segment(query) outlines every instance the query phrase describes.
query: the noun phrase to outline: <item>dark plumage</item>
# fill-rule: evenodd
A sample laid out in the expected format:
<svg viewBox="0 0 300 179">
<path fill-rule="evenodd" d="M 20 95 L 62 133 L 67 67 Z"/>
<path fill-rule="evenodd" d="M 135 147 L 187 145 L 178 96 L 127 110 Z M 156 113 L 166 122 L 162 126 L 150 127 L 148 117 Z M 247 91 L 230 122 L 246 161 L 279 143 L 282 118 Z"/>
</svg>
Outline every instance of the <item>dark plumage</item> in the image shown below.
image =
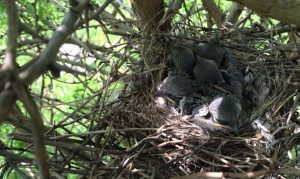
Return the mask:
<svg viewBox="0 0 300 179">
<path fill-rule="evenodd" d="M 228 58 L 227 56 L 227 72 L 234 76 L 236 79 L 243 83 L 244 80 L 243 77 L 244 76 L 242 71 L 241 68 L 242 64 L 235 58 L 232 55 L 228 54 L 227 54 Z"/>
<path fill-rule="evenodd" d="M 187 115 L 191 114 L 194 102 L 193 98 L 189 96 L 189 97 L 184 96 L 179 102 L 179 105 L 178 105 L 180 112 L 181 115 Z"/>
<path fill-rule="evenodd" d="M 192 69 L 195 63 L 195 59 L 193 53 L 189 48 L 176 44 L 172 44 L 171 47 L 171 51 L 170 55 L 171 63 L 172 66 L 179 71 L 181 71 L 185 72 L 189 74 L 192 74 Z"/>
<path fill-rule="evenodd" d="M 214 37 L 207 42 L 200 50 L 201 57 L 203 57 L 207 59 L 212 60 L 219 66 L 217 67 L 221 67 L 224 61 L 225 53 L 225 52 L 222 46 L 221 46 L 219 38 L 218 33 L 216 33 L 215 37 Z"/>
<path fill-rule="evenodd" d="M 232 94 L 234 94 L 240 98 L 241 100 L 242 96 L 243 88 L 243 84 L 239 81 L 241 80 L 237 78 L 233 75 L 232 75 L 225 71 L 222 71 L 222 75 L 225 81 L 225 83 L 221 86 Z"/>
<path fill-rule="evenodd" d="M 239 116 L 242 109 L 240 104 L 239 103 L 233 96 L 229 95 L 227 96 L 223 96 L 215 98 L 209 105 L 209 111 L 212 117 L 213 121 L 214 121 L 221 124 L 222 125 L 226 125 L 230 127 L 233 131 L 238 132 L 240 127 L 239 120 Z"/>
<path fill-rule="evenodd" d="M 192 96 L 193 92 L 191 81 L 188 75 L 179 73 L 180 74 L 172 74 L 172 75 L 165 78 L 158 88 L 157 93 L 156 91 L 156 96 L 164 97 L 168 97 L 177 102 L 177 103 L 184 97 Z"/>
<path fill-rule="evenodd" d="M 193 74 L 196 80 L 200 82 L 215 84 L 223 84 L 224 82 L 224 80 L 221 74 L 221 72 L 218 68 L 218 67 L 214 61 L 203 58 L 199 56 L 196 56 L 196 63 L 193 69 Z"/>
</svg>

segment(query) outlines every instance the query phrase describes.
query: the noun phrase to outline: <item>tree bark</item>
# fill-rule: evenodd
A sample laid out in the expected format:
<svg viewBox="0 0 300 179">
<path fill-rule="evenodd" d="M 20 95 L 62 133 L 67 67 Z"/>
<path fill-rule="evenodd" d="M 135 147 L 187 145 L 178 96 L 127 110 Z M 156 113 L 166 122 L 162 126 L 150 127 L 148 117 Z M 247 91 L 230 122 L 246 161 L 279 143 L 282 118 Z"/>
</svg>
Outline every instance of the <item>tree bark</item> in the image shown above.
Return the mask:
<svg viewBox="0 0 300 179">
<path fill-rule="evenodd" d="M 165 51 L 164 45 L 159 37 L 157 39 L 155 35 L 157 32 L 166 31 L 171 27 L 170 23 L 172 18 L 164 19 L 165 15 L 164 6 L 163 0 L 131 0 L 134 11 L 139 19 L 139 27 L 143 34 L 144 39 L 142 43 L 143 48 L 142 49 L 141 56 L 143 64 L 142 72 L 148 71 L 148 74 L 143 76 L 141 80 L 142 80 L 142 84 L 137 84 L 140 88 L 144 88 L 146 90 L 150 89 L 154 89 L 158 81 L 160 81 L 160 77 L 162 72 L 161 64 L 165 63 L 164 62 L 164 56 Z"/>
<path fill-rule="evenodd" d="M 295 24 L 299 26 L 300 26 L 300 0 L 230 0 L 236 2 L 237 2 L 253 10 L 259 14 L 259 15 L 266 16 L 282 21 L 289 24 Z"/>
<path fill-rule="evenodd" d="M 218 28 L 220 28 L 221 27 L 224 20 L 225 15 L 216 4 L 214 1 L 210 0 L 202 0 L 203 6 L 204 7 L 207 12 L 208 10 L 209 15 L 211 16 Z"/>
<path fill-rule="evenodd" d="M 233 2 L 229 13 L 227 17 L 226 18 L 226 22 L 228 22 L 234 25 L 238 20 L 238 19 L 240 16 L 244 8 L 244 6 L 238 3 Z"/>
<path fill-rule="evenodd" d="M 164 14 L 164 5 L 162 0 L 131 0 L 133 8 L 136 14 L 139 18 L 140 27 L 141 27 L 148 32 L 155 31 L 155 30 L 158 26 L 160 21 Z"/>
</svg>

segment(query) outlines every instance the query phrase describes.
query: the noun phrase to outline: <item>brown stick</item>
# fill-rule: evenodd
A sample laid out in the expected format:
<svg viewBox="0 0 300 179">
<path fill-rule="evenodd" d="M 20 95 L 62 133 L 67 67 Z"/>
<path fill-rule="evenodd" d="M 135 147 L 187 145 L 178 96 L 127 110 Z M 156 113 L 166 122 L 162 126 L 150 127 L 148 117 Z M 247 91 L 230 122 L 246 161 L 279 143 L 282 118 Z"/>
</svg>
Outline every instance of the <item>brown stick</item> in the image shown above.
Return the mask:
<svg viewBox="0 0 300 179">
<path fill-rule="evenodd" d="M 202 0 L 203 5 L 206 10 L 207 10 L 209 14 L 212 18 L 219 29 L 221 27 L 224 19 L 224 15 L 219 8 L 215 3 L 214 1 L 210 0 Z"/>
<path fill-rule="evenodd" d="M 300 0 L 287 1 L 281 0 L 230 0 L 236 2 L 237 2 L 253 10 L 259 14 L 263 16 L 267 16 L 284 22 L 289 24 L 293 24 L 300 25 Z"/>
<path fill-rule="evenodd" d="M 90 1 L 88 0 L 80 0 L 82 1 L 77 0 L 78 2 L 75 8 L 75 6 L 71 8 L 71 9 L 65 17 L 62 24 L 58 27 L 49 42 L 45 50 L 41 54 L 39 59 L 27 69 L 19 74 L 19 78 L 27 85 L 31 84 L 36 79 L 47 71 L 50 64 L 55 62 L 56 60 L 56 54 L 57 54 L 60 47 L 63 43 L 66 37 L 70 35 L 76 22 L 79 18 L 83 10 L 85 5 Z"/>
<path fill-rule="evenodd" d="M 18 81 L 13 84 L 13 88 L 18 97 L 22 102 L 29 113 L 30 114 L 30 118 L 29 118 L 34 138 L 35 152 L 35 157 L 41 173 L 41 178 L 46 179 L 50 178 L 51 177 L 48 164 L 47 161 L 47 153 L 44 141 L 44 129 L 43 120 L 40 113 L 39 112 L 38 108 L 29 93 L 20 82 L 19 83 Z"/>
</svg>

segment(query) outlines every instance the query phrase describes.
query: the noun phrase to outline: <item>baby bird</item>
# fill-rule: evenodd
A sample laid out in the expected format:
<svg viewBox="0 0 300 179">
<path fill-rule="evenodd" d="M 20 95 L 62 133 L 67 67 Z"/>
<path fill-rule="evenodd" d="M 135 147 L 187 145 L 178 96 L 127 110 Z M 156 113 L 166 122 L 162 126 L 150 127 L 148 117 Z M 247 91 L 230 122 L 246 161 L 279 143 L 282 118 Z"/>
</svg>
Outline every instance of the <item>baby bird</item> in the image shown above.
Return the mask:
<svg viewBox="0 0 300 179">
<path fill-rule="evenodd" d="M 193 53 L 189 48 L 182 46 L 178 44 L 171 44 L 171 51 L 170 56 L 171 64 L 177 71 L 181 71 L 185 72 L 189 74 L 192 74 L 192 69 L 195 63 L 195 58 Z"/>
<path fill-rule="evenodd" d="M 203 58 L 199 56 L 196 56 L 196 63 L 193 69 L 193 74 L 195 78 L 197 81 L 212 84 L 222 84 L 225 82 L 221 73 L 217 65 L 214 61 Z"/>
<path fill-rule="evenodd" d="M 165 78 L 163 82 L 159 85 L 158 89 L 155 95 L 158 97 L 167 97 L 173 100 L 177 103 L 184 97 L 192 96 L 193 92 L 192 84 L 190 79 L 188 75 L 183 73 L 179 73 L 175 74 L 172 74 Z"/>
<path fill-rule="evenodd" d="M 225 56 L 225 52 L 222 46 L 221 46 L 218 33 L 216 33 L 215 37 L 214 37 L 207 42 L 200 50 L 201 57 L 211 60 L 212 60 L 216 63 L 218 67 L 221 67 L 223 64 Z"/>
<path fill-rule="evenodd" d="M 227 71 L 223 71 L 221 72 L 223 77 L 225 81 L 225 82 L 222 86 L 222 87 L 230 92 L 230 94 L 233 94 L 239 97 L 239 99 L 242 99 L 243 87 L 243 85 L 238 78 L 233 75 L 229 74 Z"/>
<path fill-rule="evenodd" d="M 233 96 L 229 95 L 227 96 L 223 96 L 215 98 L 211 103 L 210 101 L 209 108 L 208 106 L 213 121 L 222 125 L 225 125 L 231 128 L 234 132 L 238 133 L 239 131 L 240 126 L 239 121 L 239 116 L 242 109 L 240 104 L 239 103 Z"/>
</svg>

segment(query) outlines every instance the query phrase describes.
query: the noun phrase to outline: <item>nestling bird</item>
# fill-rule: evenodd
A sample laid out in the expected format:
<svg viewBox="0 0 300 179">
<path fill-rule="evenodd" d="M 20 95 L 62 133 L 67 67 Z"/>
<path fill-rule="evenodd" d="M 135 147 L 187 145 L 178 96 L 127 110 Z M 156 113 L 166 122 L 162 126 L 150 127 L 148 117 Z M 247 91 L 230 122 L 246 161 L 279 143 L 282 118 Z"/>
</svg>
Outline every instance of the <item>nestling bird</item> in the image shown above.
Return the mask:
<svg viewBox="0 0 300 179">
<path fill-rule="evenodd" d="M 189 48 L 182 46 L 178 44 L 171 44 L 171 51 L 170 55 L 171 65 L 176 69 L 179 71 L 181 71 L 185 72 L 189 74 L 192 74 L 192 69 L 195 63 L 195 58 L 193 53 Z"/>
<path fill-rule="evenodd" d="M 244 83 L 243 80 L 244 82 L 243 76 L 244 76 L 242 71 L 241 69 L 242 65 L 236 58 L 229 54 L 227 54 L 228 58 L 227 59 L 227 72 L 234 76 L 234 77 L 242 83 Z"/>
<path fill-rule="evenodd" d="M 180 114 L 183 115 L 189 114 L 191 110 L 191 106 L 193 102 L 192 98 L 193 92 L 192 83 L 190 77 L 185 73 L 180 72 L 176 73 L 170 73 L 168 77 L 164 79 L 164 80 L 160 85 L 156 93 L 156 97 L 162 97 L 168 100 L 172 103 L 172 107 L 179 108 Z"/>
<path fill-rule="evenodd" d="M 195 117 L 202 117 L 207 119 L 211 116 L 209 116 L 210 114 L 209 110 L 208 105 L 204 104 L 205 105 L 201 105 L 196 107 L 192 110 L 192 115 Z"/>
<path fill-rule="evenodd" d="M 203 58 L 199 56 L 196 56 L 196 63 L 193 69 L 193 74 L 196 80 L 200 82 L 208 83 L 213 84 L 222 84 L 225 82 L 219 69 L 217 65 L 214 61 Z"/>
<path fill-rule="evenodd" d="M 239 79 L 234 76 L 235 75 L 230 74 L 226 71 L 223 71 L 221 72 L 223 77 L 225 81 L 225 82 L 222 86 L 222 87 L 230 92 L 230 94 L 234 94 L 240 98 L 241 100 L 243 91 L 243 86 Z"/>
<path fill-rule="evenodd" d="M 218 67 L 221 67 L 223 65 L 225 56 L 225 52 L 222 46 L 221 46 L 218 33 L 216 33 L 214 37 L 207 42 L 200 50 L 201 57 L 211 60 L 212 60 L 216 63 Z"/>
<path fill-rule="evenodd" d="M 193 97 L 190 96 L 186 97 L 188 96 L 184 96 L 179 102 L 178 107 L 180 111 L 180 113 L 183 117 L 183 115 L 187 115 L 191 114 L 193 107 L 194 102 Z"/>
<path fill-rule="evenodd" d="M 165 78 L 163 82 L 159 85 L 158 89 L 155 95 L 158 97 L 168 97 L 177 102 L 179 102 L 184 96 L 189 97 L 187 96 L 192 96 L 193 92 L 193 90 L 191 80 L 187 74 L 181 73 L 177 73 L 179 74 L 172 74 Z"/>
<path fill-rule="evenodd" d="M 209 111 L 212 117 L 213 121 L 222 125 L 229 126 L 234 132 L 238 133 L 240 127 L 239 120 L 239 116 L 242 109 L 241 106 L 237 100 L 231 95 L 226 95 L 228 96 L 221 96 L 214 99 L 209 105 Z"/>
</svg>

